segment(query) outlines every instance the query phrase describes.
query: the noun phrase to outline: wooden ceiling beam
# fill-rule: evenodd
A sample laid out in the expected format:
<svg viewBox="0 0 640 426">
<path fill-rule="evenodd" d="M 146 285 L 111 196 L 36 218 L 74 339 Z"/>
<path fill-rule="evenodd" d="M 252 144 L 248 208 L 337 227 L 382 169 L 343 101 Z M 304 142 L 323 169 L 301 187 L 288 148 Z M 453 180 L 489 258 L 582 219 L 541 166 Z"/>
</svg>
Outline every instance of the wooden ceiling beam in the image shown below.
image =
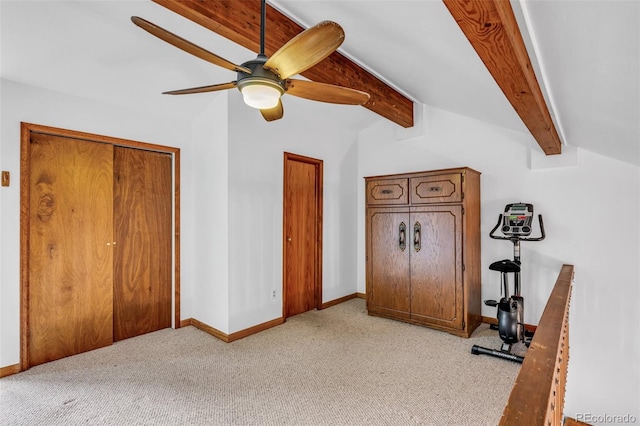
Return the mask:
<svg viewBox="0 0 640 426">
<path fill-rule="evenodd" d="M 508 0 L 442 0 L 509 101 L 546 155 L 561 154 L 561 143 L 537 80 L 512 8 Z"/>
<path fill-rule="evenodd" d="M 309 80 L 352 88 L 368 92 L 371 96 L 370 101 L 363 106 L 405 128 L 413 126 L 413 102 L 358 65 L 337 52 L 333 52 L 330 56 L 301 74 Z M 230 0 L 203 1 L 199 0 L 152 0 L 155 2 L 219 34 L 240 45 L 257 53 L 260 47 L 260 24 L 261 6 L 260 1 Z M 267 4 L 265 40 L 265 55 L 270 56 L 279 48 L 305 29 L 272 7 Z"/>
</svg>

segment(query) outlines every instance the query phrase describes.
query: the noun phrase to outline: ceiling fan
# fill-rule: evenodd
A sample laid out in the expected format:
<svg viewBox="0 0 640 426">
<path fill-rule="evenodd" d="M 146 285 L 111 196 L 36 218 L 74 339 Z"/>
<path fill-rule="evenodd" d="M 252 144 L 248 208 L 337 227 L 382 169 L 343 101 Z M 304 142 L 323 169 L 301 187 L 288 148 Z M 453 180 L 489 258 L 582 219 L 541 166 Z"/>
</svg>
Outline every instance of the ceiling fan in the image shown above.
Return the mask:
<svg viewBox="0 0 640 426">
<path fill-rule="evenodd" d="M 281 47 L 269 59 L 264 53 L 264 44 L 266 12 L 266 0 L 261 0 L 260 51 L 256 58 L 237 65 L 186 40 L 148 21 L 136 16 L 130 17 L 133 23 L 155 36 L 189 53 L 209 62 L 237 73 L 236 80 L 231 82 L 164 92 L 164 94 L 178 95 L 218 91 L 237 87 L 241 92 L 246 105 L 259 109 L 265 120 L 274 121 L 283 117 L 282 95 L 287 94 L 311 100 L 337 104 L 362 105 L 369 101 L 370 94 L 359 90 L 323 83 L 289 78 L 310 68 L 328 56 L 340 46 L 344 39 L 344 32 L 340 25 L 331 21 L 324 21 L 300 33 Z"/>
</svg>

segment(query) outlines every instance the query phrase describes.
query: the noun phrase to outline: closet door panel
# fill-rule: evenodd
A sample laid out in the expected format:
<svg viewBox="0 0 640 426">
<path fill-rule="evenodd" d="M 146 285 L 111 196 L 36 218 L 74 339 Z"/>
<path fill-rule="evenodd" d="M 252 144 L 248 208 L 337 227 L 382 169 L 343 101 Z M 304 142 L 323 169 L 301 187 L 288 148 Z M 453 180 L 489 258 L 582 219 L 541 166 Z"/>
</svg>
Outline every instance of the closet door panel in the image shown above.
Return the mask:
<svg viewBox="0 0 640 426">
<path fill-rule="evenodd" d="M 158 330 L 171 326 L 172 303 L 172 162 L 170 154 L 120 147 L 114 147 L 114 232 L 116 244 L 114 248 L 113 323 L 114 337 L 116 341 Z"/>
<path fill-rule="evenodd" d="M 112 344 L 112 286 L 113 196 L 112 173 L 113 149 L 111 145 L 36 133 L 32 133 L 30 140 L 31 160 L 30 169 L 29 226 L 28 353 L 30 367 L 39 364 Z"/>
</svg>

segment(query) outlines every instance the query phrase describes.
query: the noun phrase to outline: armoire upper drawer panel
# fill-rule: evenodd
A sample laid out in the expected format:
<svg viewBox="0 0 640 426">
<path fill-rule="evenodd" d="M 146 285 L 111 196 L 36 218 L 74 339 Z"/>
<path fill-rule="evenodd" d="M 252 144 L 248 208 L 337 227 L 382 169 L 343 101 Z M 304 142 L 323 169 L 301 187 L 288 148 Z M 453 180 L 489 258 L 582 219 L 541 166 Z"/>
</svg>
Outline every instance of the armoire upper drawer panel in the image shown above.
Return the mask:
<svg viewBox="0 0 640 426">
<path fill-rule="evenodd" d="M 461 174 L 455 172 L 454 174 L 436 175 L 411 178 L 410 182 L 411 192 L 410 198 L 411 204 L 445 203 L 462 202 Z"/>
<path fill-rule="evenodd" d="M 391 179 L 367 181 L 366 187 L 367 193 L 367 204 L 374 205 L 398 205 L 407 204 L 409 200 L 408 187 L 408 178 L 401 178 L 399 179 Z"/>
</svg>

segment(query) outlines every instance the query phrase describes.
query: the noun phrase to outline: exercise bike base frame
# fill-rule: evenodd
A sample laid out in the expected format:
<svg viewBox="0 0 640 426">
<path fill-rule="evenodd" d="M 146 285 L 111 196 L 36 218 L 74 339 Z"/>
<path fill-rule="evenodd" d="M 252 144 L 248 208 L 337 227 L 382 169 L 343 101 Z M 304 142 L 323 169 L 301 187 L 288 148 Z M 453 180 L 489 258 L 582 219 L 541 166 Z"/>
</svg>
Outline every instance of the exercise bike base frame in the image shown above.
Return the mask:
<svg viewBox="0 0 640 426">
<path fill-rule="evenodd" d="M 473 345 L 471 351 L 472 354 L 477 355 L 481 354 L 486 355 L 492 356 L 503 359 L 519 363 L 521 363 L 524 361 L 524 357 L 520 356 L 504 351 L 487 348 L 476 345 Z"/>
</svg>

